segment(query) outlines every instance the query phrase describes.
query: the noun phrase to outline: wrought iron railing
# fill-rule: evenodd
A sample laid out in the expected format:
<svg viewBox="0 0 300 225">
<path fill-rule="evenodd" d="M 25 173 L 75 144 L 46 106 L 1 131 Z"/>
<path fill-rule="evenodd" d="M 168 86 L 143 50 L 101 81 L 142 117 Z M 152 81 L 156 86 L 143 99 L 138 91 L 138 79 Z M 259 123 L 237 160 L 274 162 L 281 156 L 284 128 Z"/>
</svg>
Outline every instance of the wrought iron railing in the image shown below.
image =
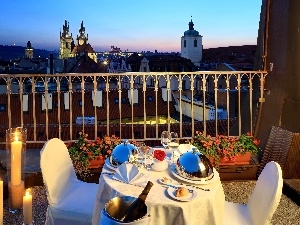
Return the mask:
<svg viewBox="0 0 300 225">
<path fill-rule="evenodd" d="M 203 132 L 215 135 L 222 133 L 229 135 L 239 135 L 243 132 L 248 131 L 253 132 L 253 127 L 255 123 L 255 109 L 257 104 L 264 101 L 264 84 L 267 73 L 266 71 L 203 71 L 199 72 L 136 72 L 111 74 L 110 73 L 74 74 L 47 74 L 43 75 L 31 74 L 1 74 L 0 79 L 0 119 L 2 132 L 9 127 L 22 126 L 32 130 L 31 135 L 28 136 L 28 142 L 42 143 L 53 137 L 58 137 L 65 141 L 72 141 L 76 139 L 74 132 L 79 130 L 92 132 L 92 137 L 98 136 L 101 129 L 101 135 L 112 135 L 113 127 L 118 130 L 118 134 L 121 138 L 149 140 L 158 140 L 162 129 L 173 130 L 176 125 L 180 138 L 191 138 L 195 131 L 199 129 Z M 43 130 L 42 135 L 38 132 L 41 126 Z M 50 130 L 57 130 L 53 135 Z M 152 129 L 149 136 L 149 126 Z"/>
</svg>

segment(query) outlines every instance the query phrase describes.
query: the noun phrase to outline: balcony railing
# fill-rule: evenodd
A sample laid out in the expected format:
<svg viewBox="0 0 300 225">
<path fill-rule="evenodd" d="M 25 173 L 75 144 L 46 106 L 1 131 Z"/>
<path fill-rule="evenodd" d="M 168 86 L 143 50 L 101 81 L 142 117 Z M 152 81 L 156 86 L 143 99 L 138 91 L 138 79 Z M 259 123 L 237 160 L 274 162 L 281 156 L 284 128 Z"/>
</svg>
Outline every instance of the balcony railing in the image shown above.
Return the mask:
<svg viewBox="0 0 300 225">
<path fill-rule="evenodd" d="M 10 127 L 22 126 L 28 129 L 28 143 L 43 143 L 53 137 L 57 137 L 65 141 L 75 141 L 80 130 L 89 133 L 91 139 L 97 136 L 116 135 L 126 139 L 159 140 L 161 130 L 173 130 L 178 132 L 180 138 L 190 139 L 196 130 L 212 135 L 222 134 L 231 135 L 238 135 L 247 131 L 253 132 L 253 126 L 255 122 L 255 116 L 256 105 L 264 101 L 264 84 L 267 72 L 263 71 L 205 71 L 200 72 L 137 72 L 112 74 L 108 73 L 95 74 L 49 74 L 45 75 L 29 74 L 0 75 L 0 145 L 5 143 L 5 130 Z"/>
</svg>

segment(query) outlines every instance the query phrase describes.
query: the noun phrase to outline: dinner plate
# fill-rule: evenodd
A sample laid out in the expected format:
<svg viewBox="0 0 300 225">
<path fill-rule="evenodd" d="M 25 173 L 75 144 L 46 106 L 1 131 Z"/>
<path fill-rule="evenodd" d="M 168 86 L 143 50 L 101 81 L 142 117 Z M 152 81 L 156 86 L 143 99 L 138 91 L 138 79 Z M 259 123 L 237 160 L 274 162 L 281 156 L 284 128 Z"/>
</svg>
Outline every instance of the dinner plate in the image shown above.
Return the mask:
<svg viewBox="0 0 300 225">
<path fill-rule="evenodd" d="M 111 164 L 109 158 L 106 158 L 105 163 L 105 164 L 108 168 L 112 170 L 116 170 L 118 167 L 114 165 Z"/>
<path fill-rule="evenodd" d="M 173 180 L 169 178 L 168 178 L 167 182 L 166 180 L 165 182 L 163 178 L 159 179 L 158 178 L 158 182 L 161 184 L 165 184 L 163 185 L 167 184 L 171 184 Z"/>
<path fill-rule="evenodd" d="M 191 193 L 189 192 L 187 196 L 177 197 L 176 196 L 176 192 L 177 188 L 169 187 L 167 190 L 168 193 L 170 197 L 176 200 L 181 201 L 190 201 L 194 199 L 197 195 L 197 191 L 195 190 Z M 179 185 L 178 187 L 180 187 Z"/>
<path fill-rule="evenodd" d="M 172 175 L 179 179 L 179 180 L 184 181 L 188 183 L 195 184 L 209 184 L 214 182 L 218 180 L 219 178 L 218 172 L 214 169 L 216 168 L 213 169 L 214 174 L 212 178 L 209 180 L 202 180 L 204 181 L 198 180 L 194 180 L 183 177 L 176 171 L 176 167 L 172 165 L 171 170 Z"/>
</svg>

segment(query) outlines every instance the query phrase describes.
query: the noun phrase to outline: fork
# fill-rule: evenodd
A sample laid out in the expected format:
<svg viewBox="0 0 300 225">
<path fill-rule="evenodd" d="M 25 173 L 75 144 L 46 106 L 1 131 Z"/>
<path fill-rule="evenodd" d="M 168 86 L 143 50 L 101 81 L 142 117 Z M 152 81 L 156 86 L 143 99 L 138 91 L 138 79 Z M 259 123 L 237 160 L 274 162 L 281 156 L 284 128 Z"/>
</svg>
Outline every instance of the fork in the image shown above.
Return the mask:
<svg viewBox="0 0 300 225">
<path fill-rule="evenodd" d="M 181 185 L 190 186 L 194 188 L 199 189 L 205 191 L 210 191 L 210 189 L 207 189 L 196 186 L 193 185 L 180 183 Z"/>
<path fill-rule="evenodd" d="M 165 186 L 176 188 L 181 188 L 179 186 L 167 184 L 162 185 Z M 186 189 L 190 192 L 188 193 L 192 193 L 195 191 L 192 189 L 188 189 L 188 188 Z"/>
</svg>

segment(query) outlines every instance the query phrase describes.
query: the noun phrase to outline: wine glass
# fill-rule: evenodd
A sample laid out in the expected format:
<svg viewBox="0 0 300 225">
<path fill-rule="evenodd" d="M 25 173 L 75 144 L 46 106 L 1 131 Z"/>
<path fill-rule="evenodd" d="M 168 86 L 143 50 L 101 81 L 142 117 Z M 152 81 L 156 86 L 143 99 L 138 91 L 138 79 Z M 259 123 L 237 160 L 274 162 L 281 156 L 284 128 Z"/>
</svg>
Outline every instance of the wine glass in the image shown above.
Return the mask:
<svg viewBox="0 0 300 225">
<path fill-rule="evenodd" d="M 161 135 L 161 143 L 166 150 L 168 147 L 168 145 L 170 141 L 170 133 L 167 131 L 163 131 Z"/>
<path fill-rule="evenodd" d="M 179 145 L 179 141 L 178 134 L 175 132 L 170 132 L 170 141 L 168 145 L 169 150 L 170 148 L 171 156 L 170 158 L 171 160 L 175 158 L 174 153 L 174 151 L 178 149 Z"/>
<path fill-rule="evenodd" d="M 135 147 L 136 145 L 137 153 L 136 158 L 138 166 L 139 167 L 143 164 L 144 156 L 144 152 L 143 148 L 145 147 L 145 143 L 143 142 L 139 142 L 141 141 L 137 142 L 136 141 Z"/>
<path fill-rule="evenodd" d="M 144 154 L 144 166 L 148 171 L 152 168 L 153 162 L 153 149 L 148 146 L 144 146 L 143 148 Z"/>
</svg>

